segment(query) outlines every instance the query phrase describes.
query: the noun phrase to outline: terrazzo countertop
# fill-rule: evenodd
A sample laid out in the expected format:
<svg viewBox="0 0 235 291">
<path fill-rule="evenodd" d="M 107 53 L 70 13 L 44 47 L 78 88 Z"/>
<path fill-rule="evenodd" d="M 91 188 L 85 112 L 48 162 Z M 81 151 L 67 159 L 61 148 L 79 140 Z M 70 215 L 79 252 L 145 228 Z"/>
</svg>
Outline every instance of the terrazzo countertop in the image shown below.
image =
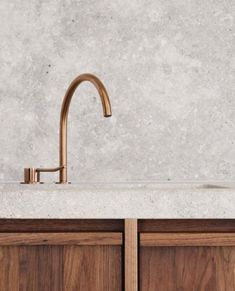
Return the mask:
<svg viewBox="0 0 235 291">
<path fill-rule="evenodd" d="M 157 218 L 170 218 L 174 219 L 187 218 L 235 218 L 235 183 L 223 182 L 191 183 L 193 182 L 181 183 L 171 183 L 133 182 L 131 183 L 76 183 L 68 185 L 43 184 L 41 185 L 24 185 L 17 183 L 4 183 L 0 184 L 0 218 Z"/>
</svg>

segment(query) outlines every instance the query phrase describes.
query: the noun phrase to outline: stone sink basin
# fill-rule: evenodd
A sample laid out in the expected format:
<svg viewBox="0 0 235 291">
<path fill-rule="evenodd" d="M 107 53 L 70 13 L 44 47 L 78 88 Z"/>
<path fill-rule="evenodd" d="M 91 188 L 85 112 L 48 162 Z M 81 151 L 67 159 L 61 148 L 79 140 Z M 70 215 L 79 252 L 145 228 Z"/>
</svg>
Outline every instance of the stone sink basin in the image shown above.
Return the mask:
<svg viewBox="0 0 235 291">
<path fill-rule="evenodd" d="M 190 182 L 192 181 L 179 182 L 131 181 L 133 182 L 100 182 L 92 183 L 88 182 L 67 184 L 65 185 L 51 184 L 27 185 L 9 182 L 0 184 L 0 218 L 105 218 L 147 218 L 151 219 L 167 218 L 171 219 L 192 218 L 235 218 L 235 183 L 222 181 Z"/>
</svg>

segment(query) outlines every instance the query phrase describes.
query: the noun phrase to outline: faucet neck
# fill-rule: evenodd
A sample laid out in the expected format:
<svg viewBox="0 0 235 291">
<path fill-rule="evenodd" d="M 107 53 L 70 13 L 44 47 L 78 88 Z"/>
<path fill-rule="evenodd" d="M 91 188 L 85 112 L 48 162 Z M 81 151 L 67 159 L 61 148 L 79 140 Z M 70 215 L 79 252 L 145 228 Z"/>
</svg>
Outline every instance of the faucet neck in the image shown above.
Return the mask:
<svg viewBox="0 0 235 291">
<path fill-rule="evenodd" d="M 82 82 L 87 81 L 91 82 L 96 88 L 100 96 L 103 110 L 104 117 L 110 117 L 112 114 L 111 110 L 111 106 L 108 94 L 102 82 L 95 76 L 91 74 L 82 74 L 73 80 L 68 88 L 64 97 L 61 109 L 60 120 L 60 126 L 59 149 L 59 155 L 60 167 L 59 183 L 67 183 L 68 179 L 67 178 L 67 125 L 69 109 L 72 97 L 76 89 Z"/>
</svg>

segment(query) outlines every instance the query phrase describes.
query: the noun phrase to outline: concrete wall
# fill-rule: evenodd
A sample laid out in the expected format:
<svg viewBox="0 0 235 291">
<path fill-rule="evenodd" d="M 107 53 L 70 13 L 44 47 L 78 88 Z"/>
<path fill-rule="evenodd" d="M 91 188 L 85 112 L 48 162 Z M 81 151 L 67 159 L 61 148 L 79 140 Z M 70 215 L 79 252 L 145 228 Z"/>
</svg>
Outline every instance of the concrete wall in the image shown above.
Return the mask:
<svg viewBox="0 0 235 291">
<path fill-rule="evenodd" d="M 107 119 L 102 118 L 100 101 L 96 91 L 92 85 L 85 83 L 75 92 L 69 119 L 69 180 L 85 181 L 166 180 L 235 180 L 235 30 L 234 26 L 235 6 L 234 0 L 118 0 L 113 1 L 107 0 L 29 0 L 1 0 L 0 5 L 0 133 L 0 181 L 20 180 L 25 166 L 58 166 L 58 130 L 60 107 L 66 88 L 74 77 L 85 72 L 91 72 L 99 76 L 106 86 L 110 96 L 113 108 L 113 118 Z M 44 180 L 57 180 L 56 175 L 44 175 Z"/>
</svg>

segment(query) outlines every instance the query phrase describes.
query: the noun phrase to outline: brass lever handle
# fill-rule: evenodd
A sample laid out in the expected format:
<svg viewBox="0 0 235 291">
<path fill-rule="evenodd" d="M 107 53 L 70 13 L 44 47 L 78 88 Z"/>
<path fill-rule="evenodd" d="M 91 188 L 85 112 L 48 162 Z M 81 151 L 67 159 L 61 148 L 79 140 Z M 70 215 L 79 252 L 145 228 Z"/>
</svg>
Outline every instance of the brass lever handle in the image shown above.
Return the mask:
<svg viewBox="0 0 235 291">
<path fill-rule="evenodd" d="M 30 184 L 43 183 L 40 180 L 40 173 L 43 172 L 56 172 L 61 170 L 65 167 L 63 166 L 58 166 L 60 167 L 50 168 L 25 168 L 24 171 L 24 182 L 21 183 L 24 184 Z"/>
<path fill-rule="evenodd" d="M 37 173 L 42 172 L 54 172 L 59 171 L 65 167 L 63 166 L 58 166 L 60 167 L 50 168 L 36 168 L 36 172 L 39 172 Z"/>
</svg>

